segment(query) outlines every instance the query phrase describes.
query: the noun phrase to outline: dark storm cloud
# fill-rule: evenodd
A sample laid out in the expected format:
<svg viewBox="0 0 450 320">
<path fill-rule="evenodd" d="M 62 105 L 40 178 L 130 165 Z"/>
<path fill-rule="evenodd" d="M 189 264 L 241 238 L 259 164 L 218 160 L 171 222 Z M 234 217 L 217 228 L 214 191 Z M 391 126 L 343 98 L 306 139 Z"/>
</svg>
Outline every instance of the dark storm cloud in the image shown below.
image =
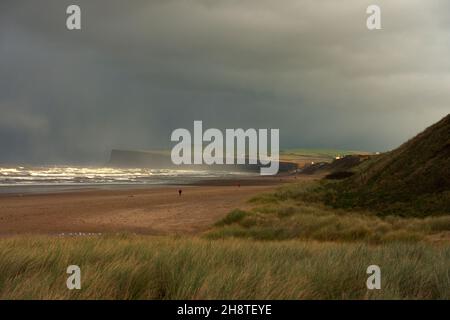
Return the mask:
<svg viewBox="0 0 450 320">
<path fill-rule="evenodd" d="M 0 11 L 0 161 L 104 161 L 111 148 L 142 149 L 168 147 L 171 130 L 180 127 L 191 128 L 193 120 L 203 120 L 206 127 L 232 128 L 239 127 L 280 128 L 282 147 L 307 146 L 378 150 L 390 149 L 448 113 L 450 96 L 450 5 L 444 0 L 421 1 L 417 0 L 381 1 L 383 30 L 370 32 L 365 27 L 365 9 L 372 1 L 291 0 L 199 1 L 190 0 L 168 1 L 56 1 L 44 0 L 38 1 L 1 1 Z M 65 29 L 66 7 L 74 3 L 82 7 L 82 31 L 69 31 Z"/>
</svg>

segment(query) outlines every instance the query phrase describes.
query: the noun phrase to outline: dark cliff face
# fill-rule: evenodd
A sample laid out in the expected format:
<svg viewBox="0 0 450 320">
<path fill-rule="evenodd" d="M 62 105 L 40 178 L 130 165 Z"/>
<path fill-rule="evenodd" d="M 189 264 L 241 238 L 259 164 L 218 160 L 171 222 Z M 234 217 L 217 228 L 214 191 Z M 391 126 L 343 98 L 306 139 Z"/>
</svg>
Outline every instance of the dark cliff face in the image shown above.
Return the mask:
<svg viewBox="0 0 450 320">
<path fill-rule="evenodd" d="M 174 169 L 197 170 L 237 171 L 246 172 L 259 172 L 262 165 L 260 164 L 227 164 L 221 165 L 217 164 L 213 165 L 174 165 L 171 160 L 170 152 L 158 151 L 138 151 L 116 150 L 112 150 L 108 165 L 115 167 L 132 167 L 139 168 L 162 169 Z M 286 172 L 296 170 L 297 166 L 295 163 L 285 162 L 279 162 L 279 172 Z"/>
</svg>

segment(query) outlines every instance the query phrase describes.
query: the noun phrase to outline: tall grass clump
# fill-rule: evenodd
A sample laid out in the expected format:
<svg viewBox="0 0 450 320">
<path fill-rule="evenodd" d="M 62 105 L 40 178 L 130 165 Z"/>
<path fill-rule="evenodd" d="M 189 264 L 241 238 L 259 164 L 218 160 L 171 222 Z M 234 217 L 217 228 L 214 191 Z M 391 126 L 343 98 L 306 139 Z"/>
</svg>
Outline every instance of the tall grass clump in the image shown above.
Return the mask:
<svg viewBox="0 0 450 320">
<path fill-rule="evenodd" d="M 410 217 L 406 218 L 397 215 L 385 216 L 376 215 L 366 211 L 353 211 L 333 208 L 319 202 L 305 200 L 305 194 L 309 197 L 314 196 L 315 190 L 321 186 L 316 182 L 304 182 L 282 187 L 275 192 L 260 195 L 250 200 L 253 205 L 252 209 L 233 211 L 221 221 L 211 230 L 204 235 L 209 238 L 214 239 L 233 237 L 260 240 L 278 240 L 295 239 L 325 241 L 336 241 L 345 242 L 362 241 L 377 244 L 396 241 L 402 241 L 413 242 L 423 240 L 441 238 L 448 239 L 450 234 L 450 216 L 432 216 L 424 218 Z"/>
<path fill-rule="evenodd" d="M 294 241 L 276 242 L 265 242 L 234 240 L 224 240 L 212 241 L 195 238 L 176 239 L 169 237 L 116 236 L 85 238 L 19 237 L 0 240 L 0 299 L 7 299 L 387 299 L 450 299 L 450 247 L 419 243 L 393 243 L 380 246 L 373 246 L 362 243 L 348 243 L 344 244 Z M 373 264 L 380 265 L 382 273 L 382 290 L 370 290 L 366 289 L 367 267 Z M 66 267 L 73 264 L 81 267 L 81 290 L 67 290 L 66 285 Z"/>
</svg>

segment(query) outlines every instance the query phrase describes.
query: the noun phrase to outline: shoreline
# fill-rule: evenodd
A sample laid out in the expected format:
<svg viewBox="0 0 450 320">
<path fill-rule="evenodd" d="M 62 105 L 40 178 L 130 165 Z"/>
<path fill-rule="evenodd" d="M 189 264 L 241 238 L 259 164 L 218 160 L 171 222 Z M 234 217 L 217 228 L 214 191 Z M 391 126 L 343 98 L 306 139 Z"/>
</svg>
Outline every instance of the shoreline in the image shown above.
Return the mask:
<svg viewBox="0 0 450 320">
<path fill-rule="evenodd" d="M 7 196 L 35 194 L 51 194 L 73 192 L 80 192 L 102 190 L 131 190 L 150 189 L 168 187 L 210 186 L 235 186 L 239 185 L 244 186 L 274 185 L 282 183 L 295 175 L 289 174 L 279 175 L 267 177 L 261 176 L 243 176 L 239 178 L 235 177 L 225 178 L 204 178 L 182 183 L 171 182 L 161 183 L 109 183 L 75 184 L 60 184 L 10 185 L 0 185 L 0 198 Z"/>
<path fill-rule="evenodd" d="M 201 233 L 236 208 L 244 209 L 249 207 L 248 200 L 258 194 L 274 191 L 278 186 L 295 181 L 292 176 L 286 177 L 270 177 L 200 181 L 186 185 L 154 185 L 142 187 L 130 186 L 123 188 L 82 188 L 66 190 L 61 192 L 7 193 L 0 194 L 0 236 L 24 234 L 56 235 L 72 233 L 114 233 L 127 232 L 139 234 L 158 235 L 193 234 Z M 182 196 L 178 195 L 178 189 L 182 189 Z"/>
</svg>

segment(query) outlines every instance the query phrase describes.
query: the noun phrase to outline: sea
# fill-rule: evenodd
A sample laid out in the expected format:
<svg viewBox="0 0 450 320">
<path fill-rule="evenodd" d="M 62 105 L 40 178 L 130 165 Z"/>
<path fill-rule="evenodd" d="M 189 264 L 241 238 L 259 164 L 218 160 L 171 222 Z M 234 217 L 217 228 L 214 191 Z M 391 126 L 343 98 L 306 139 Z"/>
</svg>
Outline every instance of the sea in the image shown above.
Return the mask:
<svg viewBox="0 0 450 320">
<path fill-rule="evenodd" d="M 104 189 L 136 187 L 145 187 L 167 185 L 184 185 L 206 180 L 227 179 L 254 175 L 253 173 L 243 172 L 215 171 L 217 170 L 183 170 L 161 169 L 127 168 L 95 167 L 73 166 L 19 166 L 13 167 L 0 167 L 0 193 L 23 193 L 44 192 L 61 191 L 88 188 Z"/>
</svg>

